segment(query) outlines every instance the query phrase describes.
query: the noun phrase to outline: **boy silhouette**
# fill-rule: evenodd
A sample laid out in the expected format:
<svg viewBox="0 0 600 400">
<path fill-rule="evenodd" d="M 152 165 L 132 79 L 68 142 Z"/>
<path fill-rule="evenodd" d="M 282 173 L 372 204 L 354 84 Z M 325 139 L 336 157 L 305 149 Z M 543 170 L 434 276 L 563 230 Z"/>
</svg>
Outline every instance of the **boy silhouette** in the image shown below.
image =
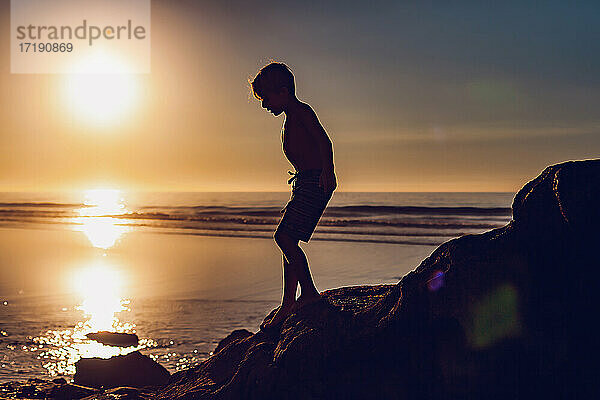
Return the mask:
<svg viewBox="0 0 600 400">
<path fill-rule="evenodd" d="M 261 106 L 277 117 L 283 112 L 286 116 L 282 131 L 282 142 L 284 154 L 295 170 L 288 182 L 292 184 L 291 198 L 283 210 L 283 216 L 274 234 L 274 240 L 282 252 L 284 285 L 281 306 L 270 320 L 263 322 L 260 327 L 263 330 L 275 327 L 281 323 L 292 313 L 304 306 L 319 300 L 321 296 L 315 286 L 310 272 L 306 255 L 299 246 L 299 241 L 308 242 L 323 212 L 337 185 L 334 169 L 332 143 L 311 107 L 297 98 L 295 92 L 294 75 L 284 63 L 270 63 L 261 69 L 251 83 L 254 96 L 261 101 Z M 296 301 L 296 292 L 298 283 L 301 288 L 301 294 Z"/>
</svg>

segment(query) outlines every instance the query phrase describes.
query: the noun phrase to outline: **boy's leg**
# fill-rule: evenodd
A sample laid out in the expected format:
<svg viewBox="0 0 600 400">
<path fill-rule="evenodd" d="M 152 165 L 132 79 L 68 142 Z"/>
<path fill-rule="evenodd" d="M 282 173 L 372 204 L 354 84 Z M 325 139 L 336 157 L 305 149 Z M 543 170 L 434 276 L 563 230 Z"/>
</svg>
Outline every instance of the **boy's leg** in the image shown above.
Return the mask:
<svg viewBox="0 0 600 400">
<path fill-rule="evenodd" d="M 282 304 L 285 305 L 290 304 L 294 304 L 296 297 L 297 287 L 298 283 L 298 279 L 296 274 L 294 270 L 286 259 L 284 255 L 282 255 L 283 277 L 284 279 L 283 288 L 284 286 Z"/>
<path fill-rule="evenodd" d="M 299 240 L 291 237 L 285 233 L 278 230 L 275 235 L 275 239 L 277 243 L 295 274 L 296 278 L 301 286 L 301 295 L 298 300 L 298 307 L 321 298 L 314 284 L 310 271 L 306 256 L 298 244 Z"/>
<path fill-rule="evenodd" d="M 271 320 L 261 325 L 261 328 L 269 328 L 278 325 L 293 312 L 293 309 L 296 304 L 295 299 L 296 289 L 299 282 L 301 286 L 301 295 L 298 300 L 299 306 L 320 298 L 320 296 L 314 284 L 308 267 L 308 263 L 305 254 L 298 245 L 298 240 L 291 237 L 287 234 L 278 230 L 275 234 L 275 241 L 280 248 L 283 254 L 284 278 L 284 292 L 282 304 Z"/>
<path fill-rule="evenodd" d="M 282 255 L 283 277 L 284 280 L 283 285 L 283 296 L 281 305 L 271 320 L 263 322 L 260 327 L 263 329 L 278 325 L 281 322 L 291 314 L 295 304 L 295 300 L 298 283 L 297 275 L 294 266 L 286 258 L 285 254 Z M 276 243 L 279 244 L 276 239 Z"/>
</svg>

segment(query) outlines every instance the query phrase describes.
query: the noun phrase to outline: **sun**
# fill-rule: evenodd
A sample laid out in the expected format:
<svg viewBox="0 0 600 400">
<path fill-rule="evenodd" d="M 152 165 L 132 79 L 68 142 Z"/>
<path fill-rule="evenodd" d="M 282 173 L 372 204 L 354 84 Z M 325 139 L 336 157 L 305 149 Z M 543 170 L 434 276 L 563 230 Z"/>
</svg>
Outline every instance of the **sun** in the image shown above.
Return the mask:
<svg viewBox="0 0 600 400">
<path fill-rule="evenodd" d="M 65 100 L 67 107 L 71 112 L 71 117 L 89 125 L 101 126 L 114 125 L 127 119 L 132 113 L 139 100 L 139 88 L 136 74 L 129 73 L 129 67 L 115 56 L 105 53 L 98 53 L 73 66 L 72 73 L 67 75 L 65 83 Z"/>
</svg>

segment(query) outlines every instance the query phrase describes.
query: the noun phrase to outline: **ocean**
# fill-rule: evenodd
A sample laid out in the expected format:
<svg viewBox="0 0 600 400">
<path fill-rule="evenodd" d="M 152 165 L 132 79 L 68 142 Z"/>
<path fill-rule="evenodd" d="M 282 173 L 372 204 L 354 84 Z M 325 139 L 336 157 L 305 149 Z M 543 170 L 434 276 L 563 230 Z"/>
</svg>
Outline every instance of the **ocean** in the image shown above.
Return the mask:
<svg viewBox="0 0 600 400">
<path fill-rule="evenodd" d="M 208 358 L 219 340 L 235 329 L 247 329 L 255 333 L 266 314 L 280 302 L 282 285 L 281 256 L 271 237 L 290 193 L 171 193 L 127 192 L 99 189 L 81 192 L 45 193 L 0 193 L 0 382 L 62 376 L 70 379 L 75 371 L 75 362 L 82 357 L 109 357 L 139 349 L 173 372 L 193 366 Z M 303 244 L 318 290 L 352 285 L 394 283 L 414 268 L 440 244 L 453 238 L 502 226 L 510 221 L 513 193 L 341 193 L 335 193 L 309 244 Z M 101 330 L 136 333 L 140 339 L 140 346 L 125 348 L 106 346 L 87 339 L 85 334 Z"/>
</svg>

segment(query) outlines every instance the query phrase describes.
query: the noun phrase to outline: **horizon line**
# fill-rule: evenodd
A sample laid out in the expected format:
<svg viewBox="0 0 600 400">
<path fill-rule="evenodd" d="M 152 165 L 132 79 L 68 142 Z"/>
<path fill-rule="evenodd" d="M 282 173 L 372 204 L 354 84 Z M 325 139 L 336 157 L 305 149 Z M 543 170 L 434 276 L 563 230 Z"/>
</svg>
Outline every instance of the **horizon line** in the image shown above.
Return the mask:
<svg viewBox="0 0 600 400">
<path fill-rule="evenodd" d="M 134 193 L 290 193 L 290 191 L 273 191 L 257 190 L 253 191 L 241 190 L 217 191 L 205 191 L 201 190 L 197 191 L 175 190 L 148 190 L 144 189 L 140 190 L 130 190 L 114 189 L 127 193 L 127 192 Z M 359 191 L 336 191 L 333 193 L 491 193 L 498 194 L 517 193 L 513 191 L 449 191 L 447 190 L 435 191 Z M 59 189 L 57 190 L 24 190 L 6 191 L 0 190 L 0 194 L 9 193 L 52 193 L 83 192 L 90 189 Z"/>
</svg>

